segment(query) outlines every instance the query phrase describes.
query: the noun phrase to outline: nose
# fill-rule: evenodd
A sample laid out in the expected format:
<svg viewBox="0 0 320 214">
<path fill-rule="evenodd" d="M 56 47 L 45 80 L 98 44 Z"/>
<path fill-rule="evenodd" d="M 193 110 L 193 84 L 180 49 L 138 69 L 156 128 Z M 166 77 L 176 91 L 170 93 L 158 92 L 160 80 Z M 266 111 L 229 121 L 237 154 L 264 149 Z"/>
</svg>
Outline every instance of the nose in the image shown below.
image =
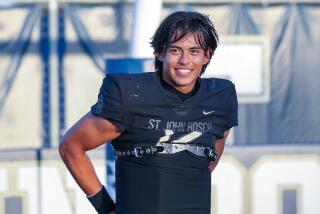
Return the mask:
<svg viewBox="0 0 320 214">
<path fill-rule="evenodd" d="M 179 63 L 183 65 L 186 65 L 190 63 L 190 57 L 188 53 L 184 52 L 183 52 L 180 57 L 179 59 Z"/>
</svg>

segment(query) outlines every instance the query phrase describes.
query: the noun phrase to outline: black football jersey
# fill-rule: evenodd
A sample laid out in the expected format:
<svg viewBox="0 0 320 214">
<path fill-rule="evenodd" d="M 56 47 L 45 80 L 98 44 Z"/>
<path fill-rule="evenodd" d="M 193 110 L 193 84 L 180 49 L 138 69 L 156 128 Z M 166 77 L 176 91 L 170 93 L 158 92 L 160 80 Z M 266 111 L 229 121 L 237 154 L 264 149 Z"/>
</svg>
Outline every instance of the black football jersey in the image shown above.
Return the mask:
<svg viewBox="0 0 320 214">
<path fill-rule="evenodd" d="M 123 150 L 143 145 L 154 145 L 158 142 L 187 143 L 208 146 L 214 145 L 216 139 L 223 138 L 224 132 L 237 124 L 237 98 L 234 85 L 230 81 L 216 78 L 205 79 L 200 78 L 197 82 L 197 88 L 190 96 L 184 97 L 172 88 L 165 87 L 159 74 L 154 73 L 130 74 L 109 74 L 104 78 L 97 102 L 91 109 L 92 114 L 106 119 L 116 125 L 122 134 L 112 142 L 114 148 Z M 179 213 L 190 214 L 198 214 L 210 213 L 210 202 L 211 174 L 208 168 L 209 160 L 205 157 L 199 157 L 187 151 L 171 154 L 158 154 L 149 158 L 122 157 L 116 159 L 116 214 L 128 213 L 133 214 L 160 214 L 164 213 L 169 214 Z"/>
</svg>

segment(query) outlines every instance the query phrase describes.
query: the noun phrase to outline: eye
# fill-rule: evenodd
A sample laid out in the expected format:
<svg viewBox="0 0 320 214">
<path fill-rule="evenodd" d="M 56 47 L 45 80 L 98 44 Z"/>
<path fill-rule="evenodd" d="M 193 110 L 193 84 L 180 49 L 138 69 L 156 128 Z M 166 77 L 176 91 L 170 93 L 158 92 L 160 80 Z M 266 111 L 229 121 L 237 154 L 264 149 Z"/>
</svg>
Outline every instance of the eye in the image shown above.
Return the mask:
<svg viewBox="0 0 320 214">
<path fill-rule="evenodd" d="M 177 48 L 171 48 L 170 47 L 169 52 L 174 55 L 178 55 L 181 51 Z"/>
<path fill-rule="evenodd" d="M 200 50 L 198 49 L 191 49 L 191 54 L 194 55 L 198 55 L 200 52 Z"/>
</svg>

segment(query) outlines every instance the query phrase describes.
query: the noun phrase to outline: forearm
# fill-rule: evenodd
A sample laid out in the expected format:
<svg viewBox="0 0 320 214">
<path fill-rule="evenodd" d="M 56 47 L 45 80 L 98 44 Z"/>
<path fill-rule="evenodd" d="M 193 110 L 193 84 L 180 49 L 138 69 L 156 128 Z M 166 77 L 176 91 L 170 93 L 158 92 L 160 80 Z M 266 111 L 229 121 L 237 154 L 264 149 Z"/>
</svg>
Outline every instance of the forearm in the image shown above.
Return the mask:
<svg viewBox="0 0 320 214">
<path fill-rule="evenodd" d="M 211 161 L 209 165 L 209 168 L 211 172 L 215 169 L 218 164 L 221 157 L 223 153 L 225 145 L 225 142 L 228 136 L 229 132 L 229 130 L 228 130 L 224 133 L 224 137 L 225 138 L 216 140 L 215 147 L 215 151 L 217 155 L 217 157 L 215 161 Z"/>
<path fill-rule="evenodd" d="M 84 191 L 88 198 L 90 202 L 99 214 L 114 213 L 115 205 L 113 201 L 110 197 L 105 188 L 101 188 L 102 186 L 97 176 L 91 161 L 86 152 L 80 149 L 76 148 L 69 148 L 68 145 L 62 144 L 59 149 L 60 154 L 65 164 L 75 180 L 83 191 Z"/>
<path fill-rule="evenodd" d="M 107 142 L 117 138 L 121 133 L 117 131 L 117 127 L 107 120 L 94 116 L 89 112 L 70 128 L 63 138 L 59 147 L 59 152 L 66 166 L 79 186 L 88 197 L 89 200 L 99 214 L 105 214 L 115 210 L 115 205 L 105 188 L 101 188 L 102 186 L 99 180 L 89 157 L 86 153 L 88 151 L 96 148 Z"/>
<path fill-rule="evenodd" d="M 72 148 L 68 148 L 68 145 L 64 144 L 62 144 L 59 149 L 59 152 L 63 161 L 75 180 L 86 195 L 90 195 L 94 194 L 99 191 L 101 187 L 101 183 L 98 178 L 91 161 L 85 151 L 80 150 L 82 149 Z"/>
<path fill-rule="evenodd" d="M 217 166 L 222 155 L 224 150 L 224 139 L 220 139 L 219 141 L 218 139 L 215 145 L 215 152 L 217 155 L 217 157 L 215 161 L 211 161 L 209 167 L 209 168 L 212 172 L 216 167 Z"/>
</svg>

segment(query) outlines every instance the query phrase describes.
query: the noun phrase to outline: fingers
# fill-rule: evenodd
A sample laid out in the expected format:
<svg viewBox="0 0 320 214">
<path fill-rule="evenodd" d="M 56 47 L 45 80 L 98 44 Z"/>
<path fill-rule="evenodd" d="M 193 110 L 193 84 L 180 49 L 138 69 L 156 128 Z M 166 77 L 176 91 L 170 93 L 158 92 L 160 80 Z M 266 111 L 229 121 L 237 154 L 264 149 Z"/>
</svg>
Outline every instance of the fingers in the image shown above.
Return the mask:
<svg viewBox="0 0 320 214">
<path fill-rule="evenodd" d="M 217 164 L 217 162 L 215 161 L 210 161 L 209 166 L 208 167 L 211 172 L 216 168 Z"/>
</svg>

